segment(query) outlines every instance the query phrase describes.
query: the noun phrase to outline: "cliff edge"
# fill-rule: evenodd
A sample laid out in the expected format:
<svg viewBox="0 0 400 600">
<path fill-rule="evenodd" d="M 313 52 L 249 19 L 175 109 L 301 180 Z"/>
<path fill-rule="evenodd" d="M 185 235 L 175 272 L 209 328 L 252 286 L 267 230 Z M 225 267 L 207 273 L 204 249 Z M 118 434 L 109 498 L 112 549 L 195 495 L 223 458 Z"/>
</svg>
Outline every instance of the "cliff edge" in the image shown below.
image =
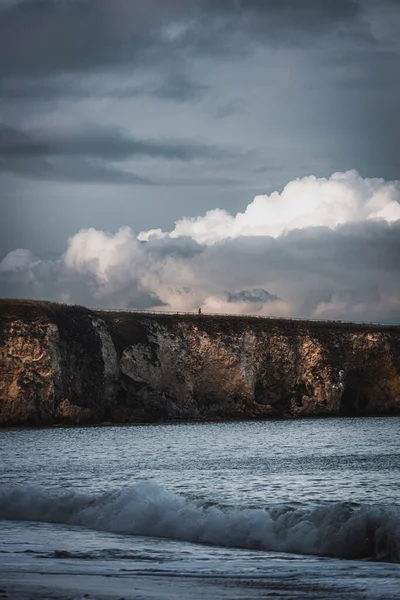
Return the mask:
<svg viewBox="0 0 400 600">
<path fill-rule="evenodd" d="M 400 414 L 400 326 L 308 321 L 249 317 L 152 314 L 116 311 L 94 311 L 82 307 L 35 301 L 2 299 L 0 303 L 0 425 L 5 426 L 142 422 L 177 419 L 233 419 L 335 415 Z"/>
</svg>

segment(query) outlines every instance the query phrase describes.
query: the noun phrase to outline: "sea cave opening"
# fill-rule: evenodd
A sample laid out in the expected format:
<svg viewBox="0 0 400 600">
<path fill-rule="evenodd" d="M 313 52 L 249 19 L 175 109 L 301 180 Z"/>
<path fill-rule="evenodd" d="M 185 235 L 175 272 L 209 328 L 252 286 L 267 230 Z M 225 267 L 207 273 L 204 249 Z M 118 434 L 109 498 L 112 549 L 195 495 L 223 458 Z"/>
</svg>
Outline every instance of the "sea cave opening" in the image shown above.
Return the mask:
<svg viewBox="0 0 400 600">
<path fill-rule="evenodd" d="M 344 390 L 340 402 L 340 406 L 339 410 L 341 415 L 346 416 L 351 416 L 360 413 L 368 406 L 369 400 L 365 384 L 365 379 L 360 372 L 354 372 L 347 376 L 344 387 Z"/>
</svg>

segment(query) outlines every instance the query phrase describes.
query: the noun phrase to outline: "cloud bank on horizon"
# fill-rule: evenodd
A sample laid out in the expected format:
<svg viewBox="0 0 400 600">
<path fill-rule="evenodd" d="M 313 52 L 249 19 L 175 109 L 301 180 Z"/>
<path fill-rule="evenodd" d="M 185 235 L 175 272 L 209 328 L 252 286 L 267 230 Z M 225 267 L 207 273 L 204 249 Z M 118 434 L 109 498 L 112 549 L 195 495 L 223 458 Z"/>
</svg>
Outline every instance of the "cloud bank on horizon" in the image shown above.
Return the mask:
<svg viewBox="0 0 400 600">
<path fill-rule="evenodd" d="M 200 306 L 204 312 L 213 312 L 400 322 L 400 182 L 374 178 L 362 178 L 355 170 L 335 174 L 328 178 L 306 177 L 290 181 L 281 192 L 257 196 L 243 211 L 233 215 L 225 210 L 214 209 L 202 216 L 179 219 L 169 233 L 155 228 L 135 234 L 130 227 L 122 227 L 114 234 L 93 228 L 83 229 L 70 238 L 65 253 L 55 258 L 39 259 L 28 249 L 17 249 L 8 253 L 0 264 L 0 283 L 7 296 L 41 298 L 88 305 L 94 307 L 194 311 Z"/>
</svg>

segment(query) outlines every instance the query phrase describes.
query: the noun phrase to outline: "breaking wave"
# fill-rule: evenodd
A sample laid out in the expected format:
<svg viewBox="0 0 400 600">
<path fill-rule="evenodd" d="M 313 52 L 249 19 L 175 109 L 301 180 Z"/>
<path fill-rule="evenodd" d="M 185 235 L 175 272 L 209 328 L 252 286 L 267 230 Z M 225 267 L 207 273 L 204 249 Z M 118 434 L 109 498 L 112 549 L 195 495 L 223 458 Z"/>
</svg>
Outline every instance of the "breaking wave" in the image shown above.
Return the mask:
<svg viewBox="0 0 400 600">
<path fill-rule="evenodd" d="M 400 562 L 400 513 L 399 509 L 368 506 L 355 506 L 343 503 L 311 508 L 295 508 L 284 505 L 279 507 L 253 508 L 212 506 L 177 495 L 152 482 L 141 482 L 131 487 L 99 494 L 48 490 L 44 488 L 19 485 L 4 485 L 0 491 L 0 519 L 49 522 L 75 525 L 87 528 L 123 534 L 159 537 L 221 546 L 343 558 L 364 559 Z"/>
</svg>

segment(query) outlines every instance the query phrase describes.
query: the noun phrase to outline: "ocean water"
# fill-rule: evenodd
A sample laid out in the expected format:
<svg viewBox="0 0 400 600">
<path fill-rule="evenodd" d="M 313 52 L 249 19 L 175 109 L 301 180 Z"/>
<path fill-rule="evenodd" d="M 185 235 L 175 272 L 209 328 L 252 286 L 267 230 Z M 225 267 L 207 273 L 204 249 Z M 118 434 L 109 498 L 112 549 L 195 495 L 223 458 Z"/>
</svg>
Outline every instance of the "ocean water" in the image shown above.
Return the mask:
<svg viewBox="0 0 400 600">
<path fill-rule="evenodd" d="M 350 418 L 257 422 L 153 425 L 70 429 L 0 430 L 0 581 L 9 597 L 45 597 L 49 590 L 63 597 L 168 598 L 359 598 L 400 598 L 400 418 Z"/>
</svg>

